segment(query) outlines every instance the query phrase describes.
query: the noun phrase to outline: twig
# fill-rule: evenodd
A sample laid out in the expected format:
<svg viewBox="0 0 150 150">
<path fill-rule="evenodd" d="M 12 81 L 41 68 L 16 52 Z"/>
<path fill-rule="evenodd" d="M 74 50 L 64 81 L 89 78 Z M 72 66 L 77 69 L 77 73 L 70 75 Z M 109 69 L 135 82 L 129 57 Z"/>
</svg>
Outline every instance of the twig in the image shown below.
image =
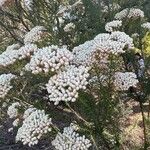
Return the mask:
<svg viewBox="0 0 150 150">
<path fill-rule="evenodd" d="M 21 102 L 22 103 L 23 103 L 29 106 L 33 106 L 32 105 L 16 97 L 13 97 L 13 99 L 15 99 Z"/>
<path fill-rule="evenodd" d="M 148 102 L 148 118 L 150 118 L 150 99 Z"/>
<path fill-rule="evenodd" d="M 23 94 L 22 93 L 24 90 L 27 84 L 28 84 L 26 80 L 25 84 L 23 84 L 23 88 L 20 90 L 19 94 Z"/>
<path fill-rule="evenodd" d="M 58 132 L 61 130 L 56 126 L 57 125 L 52 124 L 53 129 Z"/>
<path fill-rule="evenodd" d="M 142 114 L 143 125 L 143 129 L 144 139 L 144 150 L 148 149 L 147 148 L 147 138 L 146 127 L 145 118 L 144 114 L 143 105 L 140 101 L 141 114 Z"/>
<path fill-rule="evenodd" d="M 79 114 L 66 102 L 66 104 L 69 108 L 77 117 L 78 118 L 84 122 L 86 122 L 84 123 L 88 126 L 91 126 L 91 123 L 87 121 Z"/>
<path fill-rule="evenodd" d="M 94 145 L 96 149 L 96 150 L 100 150 L 99 149 L 92 135 L 91 136 L 91 140 L 92 140 Z"/>
</svg>

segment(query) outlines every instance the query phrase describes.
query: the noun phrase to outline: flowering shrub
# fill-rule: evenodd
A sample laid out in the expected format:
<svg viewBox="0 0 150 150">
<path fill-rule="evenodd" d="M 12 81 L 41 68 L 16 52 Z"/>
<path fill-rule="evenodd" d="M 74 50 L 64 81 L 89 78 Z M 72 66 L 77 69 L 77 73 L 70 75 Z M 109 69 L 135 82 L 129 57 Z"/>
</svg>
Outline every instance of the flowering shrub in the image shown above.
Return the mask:
<svg viewBox="0 0 150 150">
<path fill-rule="evenodd" d="M 149 33 L 149 23 L 145 21 L 144 11 L 136 7 L 124 8 L 125 2 L 118 2 L 108 3 L 104 1 L 100 2 L 96 0 L 54 1 L 43 0 L 35 1 L 30 0 L 12 1 L 12 5 L 10 5 L 10 0 L 0 1 L 2 17 L 0 17 L 4 22 L 0 22 L 0 28 L 2 25 L 2 31 L 7 35 L 10 46 L 5 48 L 6 44 L 4 38 L 4 46 L 2 43 L 2 51 L 0 55 L 0 94 L 2 109 L 7 103 L 7 115 L 12 121 L 16 141 L 31 147 L 40 143 L 42 139 L 48 139 L 48 143 L 55 149 L 60 150 L 88 150 L 92 149 L 97 150 L 102 149 L 106 150 L 117 149 L 124 149 L 126 140 L 125 133 L 128 120 L 130 113 L 127 101 L 134 100 L 138 103 L 141 110 L 144 135 L 143 147 L 147 149 L 150 143 L 147 132 L 146 122 L 149 118 L 145 118 L 143 103 L 148 102 L 150 91 L 149 85 L 150 81 L 149 76 L 149 58 L 142 47 L 146 47 L 146 40 L 142 38 Z M 135 144 L 127 149 L 136 148 Z M 139 53 L 134 52 L 138 49 Z M 66 117 L 62 118 L 65 113 Z M 13 131 L 11 127 L 9 131 Z"/>
</svg>

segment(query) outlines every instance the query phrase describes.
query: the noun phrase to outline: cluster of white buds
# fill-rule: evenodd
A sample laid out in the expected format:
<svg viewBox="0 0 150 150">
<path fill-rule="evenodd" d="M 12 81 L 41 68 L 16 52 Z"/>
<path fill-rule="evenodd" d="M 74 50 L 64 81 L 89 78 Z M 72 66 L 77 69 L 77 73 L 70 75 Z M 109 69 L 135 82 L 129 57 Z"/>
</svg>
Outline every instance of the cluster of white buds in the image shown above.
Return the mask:
<svg viewBox="0 0 150 150">
<path fill-rule="evenodd" d="M 116 41 L 121 43 L 128 47 L 129 49 L 134 47 L 133 40 L 131 37 L 124 32 L 116 31 L 117 32 L 112 32 L 112 34 L 110 36 L 110 40 Z"/>
<path fill-rule="evenodd" d="M 18 54 L 16 50 L 12 50 L 14 51 L 7 51 L 3 52 L 0 56 L 0 66 L 5 67 L 9 65 L 14 64 L 18 58 Z"/>
<path fill-rule="evenodd" d="M 58 31 L 57 24 L 57 22 L 59 22 L 59 26 L 61 27 L 64 26 L 65 20 L 67 20 L 68 22 L 68 20 L 72 22 L 73 20 L 77 19 L 77 15 L 76 15 L 77 13 L 78 15 L 77 11 L 84 12 L 84 8 L 85 9 L 82 1 L 80 0 L 76 1 L 74 4 L 70 5 L 68 4 L 64 4 L 62 3 L 59 7 L 58 11 L 56 15 L 58 16 L 58 20 L 55 19 L 55 23 L 53 27 L 53 31 L 57 31 L 56 32 Z M 67 24 L 64 28 L 64 31 L 67 32 L 68 32 L 72 31 L 75 27 L 76 26 L 72 23 Z M 76 14 L 75 13 L 72 13 L 74 10 L 75 12 L 76 10 Z M 83 14 L 82 12 L 81 16 Z"/>
<path fill-rule="evenodd" d="M 89 73 L 88 72 L 89 68 L 82 66 L 77 67 L 73 65 L 72 66 L 68 66 L 64 71 L 60 72 L 57 74 L 51 77 L 48 83 L 47 85 L 46 83 L 47 90 L 49 94 L 49 97 L 50 101 L 53 101 L 55 105 L 58 105 L 60 101 L 64 101 L 66 102 L 68 101 L 75 102 L 78 97 L 78 90 L 82 89 L 86 89 L 86 85 L 88 84 L 87 79 L 89 77 Z"/>
<path fill-rule="evenodd" d="M 103 56 L 100 57 L 105 59 L 105 61 L 101 60 L 101 62 L 106 62 L 106 56 L 104 58 L 104 55 L 113 54 L 118 54 L 123 53 L 125 52 L 125 48 L 132 48 L 134 47 L 133 40 L 130 36 L 123 32 L 117 31 L 115 31 L 110 34 L 104 33 L 97 35 L 93 40 L 85 42 L 85 43 L 78 46 L 73 49 L 74 59 L 73 58 L 73 63 L 77 64 L 88 65 L 92 65 L 95 60 L 93 56 L 98 52 Z"/>
<path fill-rule="evenodd" d="M 73 63 L 78 64 L 87 65 L 91 64 L 91 57 L 93 53 L 94 49 L 95 51 L 95 46 L 93 40 L 89 41 L 86 41 L 85 43 L 73 48 L 73 52 L 74 56 Z"/>
<path fill-rule="evenodd" d="M 20 46 L 19 44 L 13 44 L 9 46 L 6 48 L 6 51 L 10 51 L 17 50 L 21 47 Z"/>
<path fill-rule="evenodd" d="M 103 42 L 109 40 L 110 38 L 110 34 L 106 33 L 101 33 L 99 34 L 94 38 L 94 42 L 97 43 Z"/>
<path fill-rule="evenodd" d="M 21 60 L 27 57 L 31 56 L 31 54 L 37 50 L 37 46 L 33 44 L 28 44 L 22 47 L 18 50 L 14 49 L 19 47 L 17 46 L 19 45 L 13 45 L 8 47 L 0 56 L 0 66 L 5 67 L 9 65 L 10 65 L 14 64 L 17 60 Z"/>
<path fill-rule="evenodd" d="M 15 118 L 19 115 L 18 112 L 19 107 L 21 106 L 19 102 L 14 102 L 16 103 L 12 103 L 8 108 L 7 113 L 10 119 L 11 118 Z"/>
<path fill-rule="evenodd" d="M 124 73 L 120 72 L 116 72 L 114 76 L 114 83 L 115 89 L 121 91 L 125 91 L 129 89 L 131 87 L 136 87 L 138 82 L 139 82 L 135 73 L 131 72 L 126 72 Z"/>
<path fill-rule="evenodd" d="M 142 10 L 135 8 L 127 8 L 123 10 L 115 15 L 115 19 L 121 20 L 126 18 L 131 19 L 143 18 L 144 16 L 144 12 Z"/>
<path fill-rule="evenodd" d="M 104 33 L 100 33 L 102 34 L 98 34 L 94 39 L 93 42 L 95 46 L 92 48 L 94 48 L 94 52 L 102 53 L 100 54 L 102 55 L 101 58 L 103 58 L 105 61 L 106 57 L 103 57 L 107 54 L 113 53 L 114 54 L 121 53 L 125 52 L 123 50 L 124 46 L 125 45 L 117 41 L 114 41 L 113 38 L 112 40 L 110 35 L 112 34 Z"/>
<path fill-rule="evenodd" d="M 24 39 L 24 43 L 27 44 L 37 42 L 41 40 L 42 38 L 46 36 L 47 32 L 48 31 L 44 28 L 46 27 L 41 26 L 37 26 L 33 28 L 25 35 Z"/>
<path fill-rule="evenodd" d="M 60 17 L 66 18 L 68 16 L 69 17 L 70 16 L 71 18 L 70 13 L 74 10 L 82 7 L 79 6 L 82 6 L 83 8 L 83 4 L 82 0 L 77 0 L 71 5 L 67 4 L 63 5 L 65 4 L 59 6 L 59 9 L 57 13 L 57 16 L 62 16 Z"/>
<path fill-rule="evenodd" d="M 9 6 L 13 3 L 14 3 L 14 0 L 0 0 L 0 8 L 3 7 L 1 8 Z"/>
<path fill-rule="evenodd" d="M 28 9 L 28 10 L 32 10 L 33 2 L 33 0 L 23 0 L 23 3 L 24 7 Z"/>
<path fill-rule="evenodd" d="M 101 6 L 102 12 L 107 13 L 110 11 L 115 11 L 121 8 L 119 4 L 115 3 L 109 4 L 110 5 L 105 5 L 104 2 L 101 2 Z M 94 1 L 98 4 L 100 3 L 98 1 Z"/>
<path fill-rule="evenodd" d="M 125 46 L 125 44 L 117 41 L 107 40 L 109 41 L 100 42 L 102 43 L 97 43 L 96 51 L 97 50 L 101 52 L 101 53 L 105 53 L 110 54 L 110 53 L 115 54 L 123 53 L 126 51 L 123 50 Z"/>
<path fill-rule="evenodd" d="M 29 145 L 27 146 L 31 146 L 37 144 L 39 139 L 45 134 L 50 131 L 51 131 L 51 124 L 52 126 L 51 117 L 50 119 L 48 115 L 46 115 L 44 110 L 37 110 L 33 111 L 28 117 L 27 116 L 23 122 L 22 126 L 19 128 L 16 136 L 16 141 L 21 141 L 24 145 L 27 144 Z"/>
<path fill-rule="evenodd" d="M 0 0 L 0 7 L 1 7 L 9 0 Z"/>
<path fill-rule="evenodd" d="M 51 45 L 53 46 L 45 47 L 43 48 L 38 50 L 33 56 L 31 59 L 30 63 L 28 63 L 25 67 L 26 70 L 28 71 L 32 71 L 33 74 L 37 74 L 41 72 L 47 73 L 47 72 L 51 71 L 55 71 L 59 69 L 64 66 L 69 65 L 69 62 L 72 61 L 73 57 L 73 55 L 70 51 L 65 48 L 67 47 L 63 47 L 59 48 L 58 46 Z"/>
<path fill-rule="evenodd" d="M 75 30 L 75 24 L 73 23 L 68 23 L 64 28 L 65 33 L 66 32 L 71 32 L 74 28 Z"/>
<path fill-rule="evenodd" d="M 61 5 L 60 4 L 59 9 L 57 13 L 57 16 L 64 18 L 70 18 L 71 9 L 71 5 Z"/>
<path fill-rule="evenodd" d="M 20 47 L 18 44 L 14 44 L 9 46 L 5 49 L 7 50 L 3 52 L 0 56 L 0 66 L 4 66 L 4 67 L 14 63 L 16 60 L 17 58 L 18 60 L 18 56 L 17 51 Z"/>
<path fill-rule="evenodd" d="M 78 1 L 75 1 L 72 5 L 66 4 L 61 3 L 63 4 L 59 6 L 59 9 L 56 15 L 57 15 L 59 20 L 61 20 L 60 26 L 61 25 L 63 24 L 65 20 L 69 20 L 72 21 L 76 19 L 77 17 L 78 11 L 82 12 L 80 14 L 82 15 L 85 9 L 85 8 L 82 1 L 80 0 L 76 0 Z M 76 13 L 77 14 L 72 13 L 74 10 Z"/>
<path fill-rule="evenodd" d="M 61 133 L 59 132 L 56 137 L 52 142 L 52 144 L 55 148 L 57 150 L 88 150 L 91 146 L 92 145 L 89 139 L 86 138 L 85 135 L 81 136 L 80 137 L 79 133 L 75 132 L 73 128 L 70 125 L 69 127 L 65 127 L 63 131 L 63 133 Z"/>
<path fill-rule="evenodd" d="M 122 21 L 118 20 L 114 20 L 114 21 L 109 22 L 105 25 L 105 29 L 107 32 L 111 32 L 116 31 L 119 29 L 120 29 L 120 28 L 122 25 Z"/>
<path fill-rule="evenodd" d="M 26 45 L 20 48 L 17 53 L 18 53 L 18 59 L 21 60 L 26 58 L 31 57 L 32 54 L 37 51 L 38 47 L 37 49 L 37 45 L 33 44 L 26 44 Z"/>
<path fill-rule="evenodd" d="M 145 29 L 150 30 L 150 22 L 145 22 L 147 23 L 144 23 L 140 26 Z"/>
<path fill-rule="evenodd" d="M 24 119 L 25 119 L 30 116 L 30 114 L 34 112 L 35 110 L 36 112 L 36 108 L 32 107 L 28 108 L 28 109 L 24 111 L 23 118 Z"/>
<path fill-rule="evenodd" d="M 130 36 L 133 38 L 138 38 L 139 36 L 139 34 L 138 33 L 134 33 Z"/>
<path fill-rule="evenodd" d="M 11 84 L 11 80 L 16 78 L 16 76 L 10 73 L 8 74 L 4 74 L 0 75 L 0 98 L 4 98 L 13 87 Z"/>
</svg>

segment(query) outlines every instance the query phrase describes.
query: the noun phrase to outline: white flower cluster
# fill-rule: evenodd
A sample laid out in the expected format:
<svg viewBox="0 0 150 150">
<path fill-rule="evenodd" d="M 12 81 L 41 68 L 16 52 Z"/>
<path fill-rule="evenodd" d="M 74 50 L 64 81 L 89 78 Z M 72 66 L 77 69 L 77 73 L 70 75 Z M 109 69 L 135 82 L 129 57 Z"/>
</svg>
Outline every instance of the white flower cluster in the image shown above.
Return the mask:
<svg viewBox="0 0 150 150">
<path fill-rule="evenodd" d="M 71 14 L 72 10 L 71 5 L 67 5 L 63 6 L 65 5 L 60 5 L 59 8 L 57 15 L 58 17 L 60 27 L 61 26 L 64 24 L 65 20 L 69 20 L 72 21 L 73 20 L 75 16 L 72 16 Z M 57 25 L 57 20 L 55 20 L 55 26 L 53 28 L 54 31 L 57 31 L 58 30 Z"/>
<path fill-rule="evenodd" d="M 144 16 L 144 12 L 142 10 L 135 8 L 129 8 L 131 9 L 127 8 L 123 10 L 115 15 L 115 19 L 121 20 L 126 18 L 131 19 L 143 18 Z"/>
<path fill-rule="evenodd" d="M 150 22 L 145 22 L 147 23 L 143 23 L 141 26 L 145 29 L 150 30 Z"/>
<path fill-rule="evenodd" d="M 17 51 L 18 55 L 18 59 L 21 60 L 26 58 L 31 57 L 31 55 L 37 51 L 37 45 L 33 44 L 26 44 L 26 45 L 22 47 Z"/>
<path fill-rule="evenodd" d="M 88 65 L 91 64 L 92 59 L 91 58 L 92 55 L 94 50 L 95 50 L 95 46 L 93 40 L 89 41 L 86 41 L 85 43 L 73 48 L 73 52 L 74 56 L 73 62 L 76 64 Z"/>
<path fill-rule="evenodd" d="M 31 71 L 33 72 L 31 73 L 37 74 L 41 72 L 45 72 L 46 73 L 50 71 L 55 71 L 59 69 L 64 66 L 68 65 L 71 60 L 72 62 L 73 57 L 72 53 L 64 47 L 60 48 L 57 46 L 51 45 L 53 46 L 45 47 L 43 48 L 38 50 L 33 56 L 31 59 L 30 63 L 28 63 L 25 67 L 26 70 Z"/>
<path fill-rule="evenodd" d="M 106 5 L 102 2 L 101 1 L 102 12 L 107 13 L 110 11 L 114 11 L 120 9 L 121 7 L 119 4 L 115 3 L 107 5 Z M 99 3 L 99 2 L 98 1 L 98 3 Z"/>
<path fill-rule="evenodd" d="M 4 7 L 9 5 L 15 0 L 0 0 L 0 7 Z"/>
<path fill-rule="evenodd" d="M 46 34 L 47 32 L 46 33 L 47 29 L 46 31 L 45 27 L 41 26 L 37 26 L 33 28 L 25 35 L 24 39 L 24 43 L 27 44 L 37 42 L 41 40 Z"/>
<path fill-rule="evenodd" d="M 57 150 L 87 150 L 89 149 L 91 145 L 90 140 L 86 139 L 85 135 L 81 136 L 80 137 L 79 133 L 75 132 L 73 128 L 69 126 L 70 127 L 65 127 L 63 131 L 63 133 L 61 133 L 59 132 L 56 137 L 52 142 L 52 144 L 55 148 Z"/>
<path fill-rule="evenodd" d="M 42 134 L 46 134 L 49 131 L 51 131 L 51 124 L 52 126 L 51 118 L 48 117 L 48 115 L 46 115 L 44 110 L 37 110 L 33 111 L 23 122 L 23 125 L 19 128 L 16 136 L 16 141 L 20 141 L 23 142 L 24 145 L 27 144 L 30 146 L 37 144 L 39 139 L 44 135 Z"/>
<path fill-rule="evenodd" d="M 103 42 L 109 40 L 110 38 L 110 34 L 108 33 L 102 33 L 98 34 L 94 39 L 94 42 L 97 43 Z"/>
<path fill-rule="evenodd" d="M 59 7 L 58 11 L 56 15 L 58 16 L 58 20 L 55 19 L 54 23 L 55 23 L 53 27 L 53 31 L 57 32 L 58 31 L 57 24 L 59 21 L 59 25 L 60 27 L 64 26 L 65 20 L 67 20 L 68 22 L 68 20 L 72 22 L 73 20 L 77 19 L 77 15 L 75 15 L 79 13 L 77 12 L 78 10 L 83 11 L 84 11 L 84 6 L 81 0 L 76 1 L 74 4 L 71 5 L 67 4 L 63 4 L 63 1 L 62 3 Z M 64 31 L 67 32 L 68 32 L 72 31 L 75 27 L 76 26 L 72 23 L 67 24 L 64 28 Z M 71 12 L 75 11 L 76 13 L 76 14 Z"/>
<path fill-rule="evenodd" d="M 139 34 L 138 33 L 134 33 L 130 36 L 133 38 L 138 38 L 139 36 Z"/>
<path fill-rule="evenodd" d="M 17 60 L 21 60 L 27 57 L 31 56 L 31 54 L 37 50 L 37 46 L 33 44 L 28 44 L 24 46 L 19 49 L 20 50 L 13 49 L 11 48 L 18 48 L 16 44 L 16 47 L 15 46 L 15 45 L 11 47 L 8 47 L 0 56 L 0 66 L 5 67 L 9 65 L 10 65 L 14 64 Z"/>
<path fill-rule="evenodd" d="M 15 61 L 18 57 L 17 52 L 16 54 L 17 50 L 21 47 L 17 44 L 14 44 L 9 46 L 5 49 L 7 50 L 3 52 L 0 56 L 0 66 L 6 66 L 14 63 Z"/>
<path fill-rule="evenodd" d="M 33 2 L 33 0 L 23 0 L 23 3 L 26 9 L 27 8 L 28 10 L 32 10 Z"/>
<path fill-rule="evenodd" d="M 14 102 L 16 103 L 12 103 L 8 108 L 7 113 L 10 119 L 11 118 L 16 118 L 18 115 L 18 108 L 21 106 L 19 102 Z"/>
<path fill-rule="evenodd" d="M 113 54 L 124 53 L 124 50 L 125 44 L 118 41 L 108 40 L 109 41 L 105 41 L 97 44 L 96 50 L 100 51 L 101 53 L 105 53 L 109 54 L 112 53 Z"/>
<path fill-rule="evenodd" d="M 123 91 L 127 90 L 131 87 L 136 87 L 138 82 L 139 82 L 135 73 L 131 72 L 126 72 L 124 73 L 120 72 L 116 72 L 114 76 L 114 85 L 116 89 L 116 90 Z"/>
<path fill-rule="evenodd" d="M 7 0 L 0 0 L 0 7 L 2 7 L 5 3 Z"/>
<path fill-rule="evenodd" d="M 74 58 L 73 61 L 75 64 L 90 65 L 94 62 L 95 62 L 95 58 L 94 60 L 93 56 L 95 53 L 96 52 L 100 52 L 102 56 L 101 58 L 107 58 L 103 56 L 105 55 L 103 54 L 110 54 L 110 53 L 114 54 L 123 53 L 125 52 L 125 48 L 134 48 L 133 39 L 126 34 L 126 33 L 118 31 L 116 31 L 109 34 L 103 33 L 96 36 L 93 40 L 85 42 L 85 43 L 78 46 L 73 49 Z M 103 60 L 102 61 L 103 63 Z"/>
<path fill-rule="evenodd" d="M 66 19 L 72 17 L 70 16 L 71 10 L 71 5 L 61 5 L 60 4 L 59 9 L 57 13 L 57 16 L 61 16 L 61 17 Z"/>
<path fill-rule="evenodd" d="M 75 14 L 72 14 L 73 11 L 76 11 L 76 14 L 79 9 L 80 10 L 84 10 L 84 6 L 82 1 L 80 0 L 76 0 L 78 1 L 75 1 L 72 5 L 66 4 L 61 3 L 63 4 L 59 6 L 59 9 L 56 15 L 58 16 L 59 21 L 62 21 L 58 23 L 60 23 L 61 26 L 63 24 L 65 20 L 70 20 L 71 21 L 77 18 L 77 15 Z"/>
<path fill-rule="evenodd" d="M 19 44 L 13 44 L 9 46 L 6 48 L 6 51 L 10 51 L 17 50 L 21 47 L 20 46 Z"/>
<path fill-rule="evenodd" d="M 75 30 L 75 24 L 73 23 L 68 23 L 64 28 L 65 33 L 66 32 L 71 32 L 74 28 Z"/>
<path fill-rule="evenodd" d="M 76 1 L 74 4 L 70 5 L 61 5 L 60 4 L 59 9 L 57 13 L 57 16 L 62 17 L 64 19 L 68 19 L 73 20 L 75 16 L 72 16 L 71 13 L 72 11 L 78 8 L 78 7 L 83 5 L 82 1 L 80 0 Z"/>
<path fill-rule="evenodd" d="M 73 65 L 72 66 L 68 66 L 65 71 L 60 72 L 57 74 L 51 77 L 48 83 L 47 85 L 46 83 L 47 90 L 49 94 L 49 97 L 50 101 L 53 101 L 55 105 L 58 105 L 60 101 L 68 101 L 75 102 L 78 97 L 78 90 L 83 89 L 85 89 L 87 84 L 88 84 L 87 79 L 89 77 L 88 68 L 83 66 L 81 66 L 77 67 Z"/>
<path fill-rule="evenodd" d="M 8 74 L 4 74 L 0 75 L 0 98 L 4 98 L 10 90 L 11 89 L 14 87 L 11 85 L 11 80 L 15 78 L 16 78 L 16 76 L 10 73 Z"/>
<path fill-rule="evenodd" d="M 118 30 L 122 25 L 122 21 L 118 20 L 113 20 L 115 21 L 108 22 L 105 26 L 105 30 L 108 32 L 112 32 Z"/>
<path fill-rule="evenodd" d="M 35 110 L 36 112 L 36 108 L 32 107 L 31 107 L 26 110 L 25 111 L 23 115 L 23 119 L 25 119 L 30 116 L 30 114 L 34 112 Z"/>
<path fill-rule="evenodd" d="M 133 40 L 131 37 L 124 32 L 116 31 L 117 32 L 112 32 L 112 34 L 110 36 L 110 40 L 116 41 L 121 43 L 125 45 L 123 46 L 126 46 L 130 49 L 134 47 Z"/>
</svg>

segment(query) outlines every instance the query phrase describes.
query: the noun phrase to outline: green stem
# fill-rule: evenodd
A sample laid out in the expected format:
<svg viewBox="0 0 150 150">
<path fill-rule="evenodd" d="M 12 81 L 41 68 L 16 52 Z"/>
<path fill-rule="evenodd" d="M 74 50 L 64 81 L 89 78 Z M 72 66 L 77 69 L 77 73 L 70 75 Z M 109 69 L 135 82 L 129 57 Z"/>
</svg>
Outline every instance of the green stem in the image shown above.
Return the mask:
<svg viewBox="0 0 150 150">
<path fill-rule="evenodd" d="M 91 127 L 91 123 L 87 121 L 78 113 L 66 102 L 66 104 L 73 114 L 75 114 L 78 119 L 83 121 L 87 126 Z"/>
<path fill-rule="evenodd" d="M 100 150 L 99 149 L 93 136 L 92 134 L 91 136 L 91 140 L 92 140 L 96 150 Z"/>
<path fill-rule="evenodd" d="M 147 139 L 146 126 L 144 113 L 143 106 L 144 105 L 140 102 L 141 113 L 142 115 L 143 127 L 144 141 L 144 150 L 147 150 L 147 144 L 148 146 L 147 142 Z"/>
<path fill-rule="evenodd" d="M 149 103 L 148 106 L 148 119 L 150 119 L 150 100 L 147 102 Z"/>
</svg>

